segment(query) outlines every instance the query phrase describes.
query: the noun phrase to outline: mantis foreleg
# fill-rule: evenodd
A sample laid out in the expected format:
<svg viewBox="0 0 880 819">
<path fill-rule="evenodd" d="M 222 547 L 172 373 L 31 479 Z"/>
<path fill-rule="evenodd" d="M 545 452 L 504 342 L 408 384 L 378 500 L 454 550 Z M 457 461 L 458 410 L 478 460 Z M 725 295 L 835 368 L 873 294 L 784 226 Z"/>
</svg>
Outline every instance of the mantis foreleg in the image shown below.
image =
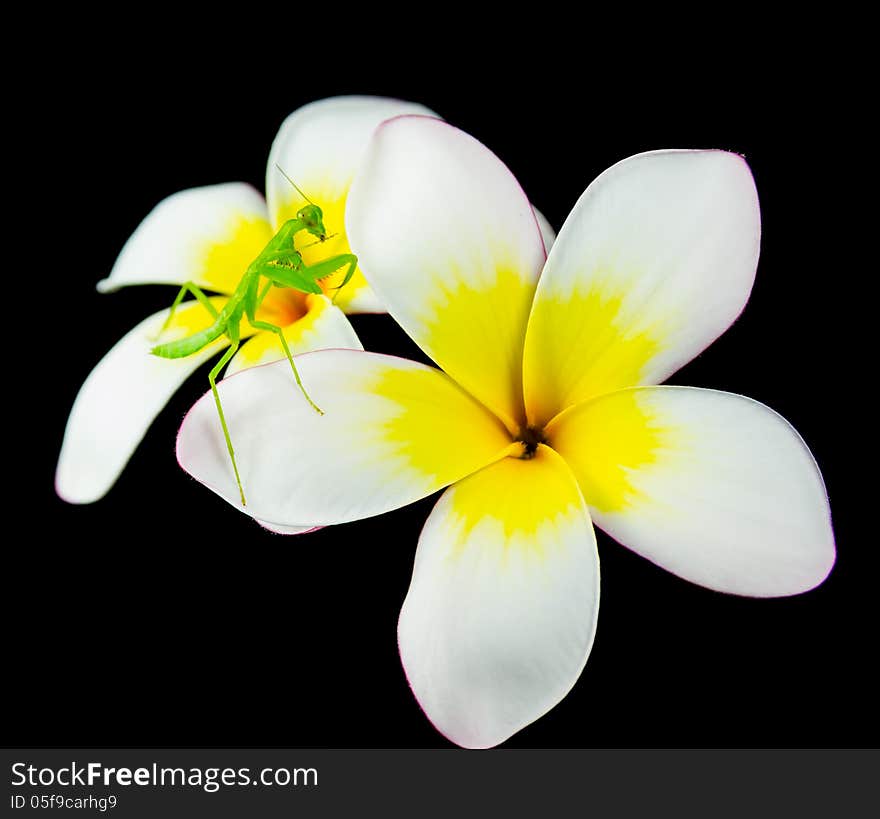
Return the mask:
<svg viewBox="0 0 880 819">
<path fill-rule="evenodd" d="M 352 254 L 341 254 L 308 266 L 288 267 L 266 264 L 259 267 L 260 274 L 272 280 L 274 284 L 284 287 L 288 287 L 305 292 L 321 294 L 323 290 L 316 284 L 319 280 L 327 277 L 346 265 L 348 266 L 343 282 L 338 287 L 334 288 L 337 292 L 349 282 L 357 267 L 357 257 Z"/>
<path fill-rule="evenodd" d="M 341 284 L 336 287 L 332 302 L 335 303 L 339 292 L 350 280 L 357 268 L 358 260 L 354 254 L 341 254 L 300 269 L 300 273 L 307 276 L 315 281 L 325 278 L 338 270 L 347 264 L 348 268 Z"/>
</svg>

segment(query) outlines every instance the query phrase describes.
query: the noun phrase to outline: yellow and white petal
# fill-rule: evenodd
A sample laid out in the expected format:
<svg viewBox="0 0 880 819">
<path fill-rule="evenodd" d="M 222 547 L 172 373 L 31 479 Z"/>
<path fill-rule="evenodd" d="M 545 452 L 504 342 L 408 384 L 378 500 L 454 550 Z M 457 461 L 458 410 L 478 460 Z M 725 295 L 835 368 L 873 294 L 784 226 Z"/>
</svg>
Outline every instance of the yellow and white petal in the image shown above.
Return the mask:
<svg viewBox="0 0 880 819">
<path fill-rule="evenodd" d="M 699 353 L 728 327 L 746 304 L 753 282 L 759 253 L 760 216 L 756 189 L 749 169 L 741 156 L 721 151 L 658 151 L 630 157 L 604 172 L 586 190 L 567 219 L 548 258 L 529 321 L 524 362 L 525 397 L 530 423 L 541 426 L 564 408 L 617 388 L 658 383 Z"/>
<path fill-rule="evenodd" d="M 249 265 L 260 253 L 273 235 L 262 195 L 249 185 L 242 183 L 230 183 L 183 190 L 161 201 L 141 223 L 125 244 L 109 276 L 98 284 L 98 291 L 109 292 L 128 285 L 149 284 L 182 284 L 190 280 L 205 289 L 220 293 L 231 294 Z"/>
<path fill-rule="evenodd" d="M 321 416 L 309 405 L 296 385 L 287 361 L 248 369 L 222 381 L 219 389 L 247 502 L 245 511 L 261 521 L 286 526 L 335 524 L 372 516 L 412 503 L 497 459 L 511 444 L 501 424 L 441 371 L 404 359 L 350 350 L 323 350 L 296 357 L 296 364 L 307 393 L 324 412 Z M 189 412 L 179 432 L 177 451 L 181 466 L 224 499 L 241 509 L 237 487 L 212 397 L 209 392 Z"/>
<path fill-rule="evenodd" d="M 279 171 L 279 167 L 323 210 L 325 227 L 334 237 L 318 245 L 307 234 L 297 237 L 296 244 L 307 265 L 337 254 L 350 252 L 343 219 L 348 191 L 365 153 L 373 131 L 383 120 L 406 114 L 434 115 L 431 110 L 419 104 L 388 98 L 368 96 L 341 96 L 316 101 L 297 110 L 287 117 L 273 143 L 268 160 L 266 186 L 269 208 L 276 230 L 286 220 L 294 217 L 305 202 Z M 359 270 L 337 297 L 337 304 L 347 313 L 385 312 Z M 328 289 L 341 283 L 343 274 L 339 272 L 323 283 Z"/>
<path fill-rule="evenodd" d="M 821 474 L 807 446 L 787 421 L 766 406 L 745 397 L 717 391 L 682 387 L 646 387 L 621 390 L 568 410 L 546 428 L 548 439 L 575 473 L 595 523 L 626 546 L 685 579 L 719 591 L 754 596 L 785 596 L 809 590 L 823 581 L 834 563 L 835 553 L 829 506 Z"/>
<path fill-rule="evenodd" d="M 533 206 L 533 209 L 544 244 L 545 250 L 548 254 L 555 242 L 556 236 L 556 232 L 543 214 L 543 213 Z"/>
<path fill-rule="evenodd" d="M 157 342 L 156 336 L 168 316 L 168 309 L 149 317 L 124 336 L 104 357 L 89 375 L 77 395 L 68 420 L 56 473 L 56 492 L 65 500 L 72 503 L 90 503 L 102 498 L 115 482 L 154 419 L 184 380 L 203 363 L 224 348 L 228 342 L 224 336 L 188 358 L 172 360 L 156 357 L 149 352 Z M 180 339 L 207 326 L 214 321 L 202 305 L 193 302 L 182 305 L 177 311 L 172 324 L 161 337 L 162 342 Z M 225 298 L 215 297 L 212 302 L 218 310 L 222 308 Z"/>
<path fill-rule="evenodd" d="M 548 711 L 566 695 L 582 671 L 593 642 L 599 605 L 599 564 L 593 527 L 573 476 L 559 456 L 542 445 L 533 459 L 506 458 L 447 489 L 430 516 L 419 541 L 411 585 L 402 609 L 398 630 L 400 655 L 413 692 L 430 720 L 444 735 L 461 746 L 480 748 L 495 746 Z"/>
<path fill-rule="evenodd" d="M 324 295 L 308 294 L 304 300 L 305 312 L 301 317 L 281 328 L 291 352 L 295 355 L 320 349 L 335 348 L 363 350 L 362 345 L 345 314 Z M 227 377 L 247 368 L 283 359 L 285 355 L 277 335 L 268 331 L 262 331 L 245 343 L 229 363 L 226 372 Z"/>
<path fill-rule="evenodd" d="M 523 423 L 521 362 L 526 321 L 545 254 L 542 239 L 531 207 L 515 178 L 494 154 L 471 136 L 440 121 L 422 117 L 404 117 L 385 123 L 378 129 L 348 200 L 346 223 L 352 246 L 371 285 L 390 313 L 425 352 L 468 391 L 498 415 L 513 432 Z"/>
</svg>

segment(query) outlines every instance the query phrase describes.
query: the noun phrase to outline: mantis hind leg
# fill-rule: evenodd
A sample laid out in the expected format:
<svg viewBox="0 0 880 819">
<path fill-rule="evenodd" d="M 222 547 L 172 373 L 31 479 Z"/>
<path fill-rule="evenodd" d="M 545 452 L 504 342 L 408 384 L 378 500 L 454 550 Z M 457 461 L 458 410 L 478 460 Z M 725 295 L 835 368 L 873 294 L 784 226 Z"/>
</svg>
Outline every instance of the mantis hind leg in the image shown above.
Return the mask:
<svg viewBox="0 0 880 819">
<path fill-rule="evenodd" d="M 185 282 L 178 293 L 172 305 L 168 316 L 156 336 L 154 340 L 158 340 L 170 326 L 176 311 L 185 296 L 188 292 L 192 294 L 199 303 L 216 319 L 219 314 L 203 291 L 196 285 L 192 282 Z"/>
<path fill-rule="evenodd" d="M 315 411 L 322 415 L 325 413 L 317 406 L 307 393 L 301 380 L 288 345 L 281 328 L 270 323 L 256 320 L 253 316 L 248 316 L 248 320 L 252 327 L 256 329 L 269 331 L 277 334 L 283 349 L 292 369 L 296 383 L 299 387 L 303 395 Z"/>
<path fill-rule="evenodd" d="M 236 337 L 232 339 L 232 343 L 214 367 L 210 371 L 208 378 L 215 401 L 227 447 L 231 460 L 237 484 L 240 494 L 242 506 L 247 505 L 235 458 L 234 451 L 218 392 L 216 386 L 216 377 L 222 369 L 234 355 L 238 348 L 240 343 L 236 332 Z"/>
</svg>

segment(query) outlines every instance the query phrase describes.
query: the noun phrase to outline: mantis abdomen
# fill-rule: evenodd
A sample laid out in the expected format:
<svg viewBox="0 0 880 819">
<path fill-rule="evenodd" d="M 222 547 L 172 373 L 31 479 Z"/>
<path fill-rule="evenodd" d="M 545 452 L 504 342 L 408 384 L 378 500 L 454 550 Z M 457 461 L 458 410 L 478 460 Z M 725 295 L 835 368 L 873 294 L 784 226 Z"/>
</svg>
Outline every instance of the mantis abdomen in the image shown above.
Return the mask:
<svg viewBox="0 0 880 819">
<path fill-rule="evenodd" d="M 217 321 L 212 325 L 185 338 L 155 346 L 152 350 L 153 354 L 164 358 L 173 359 L 186 357 L 200 350 L 223 334 L 226 328 L 226 321 Z"/>
</svg>

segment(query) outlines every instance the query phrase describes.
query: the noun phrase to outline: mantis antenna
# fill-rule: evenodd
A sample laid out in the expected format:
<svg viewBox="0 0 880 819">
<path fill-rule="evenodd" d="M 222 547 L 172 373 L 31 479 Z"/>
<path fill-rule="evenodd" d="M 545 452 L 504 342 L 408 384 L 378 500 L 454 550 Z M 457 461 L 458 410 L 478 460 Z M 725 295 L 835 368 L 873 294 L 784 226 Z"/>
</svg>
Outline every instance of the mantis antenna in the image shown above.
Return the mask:
<svg viewBox="0 0 880 819">
<path fill-rule="evenodd" d="M 306 195 L 296 184 L 284 170 L 275 162 L 275 167 L 304 199 L 310 204 L 314 205 L 315 203 L 310 200 Z"/>
</svg>

